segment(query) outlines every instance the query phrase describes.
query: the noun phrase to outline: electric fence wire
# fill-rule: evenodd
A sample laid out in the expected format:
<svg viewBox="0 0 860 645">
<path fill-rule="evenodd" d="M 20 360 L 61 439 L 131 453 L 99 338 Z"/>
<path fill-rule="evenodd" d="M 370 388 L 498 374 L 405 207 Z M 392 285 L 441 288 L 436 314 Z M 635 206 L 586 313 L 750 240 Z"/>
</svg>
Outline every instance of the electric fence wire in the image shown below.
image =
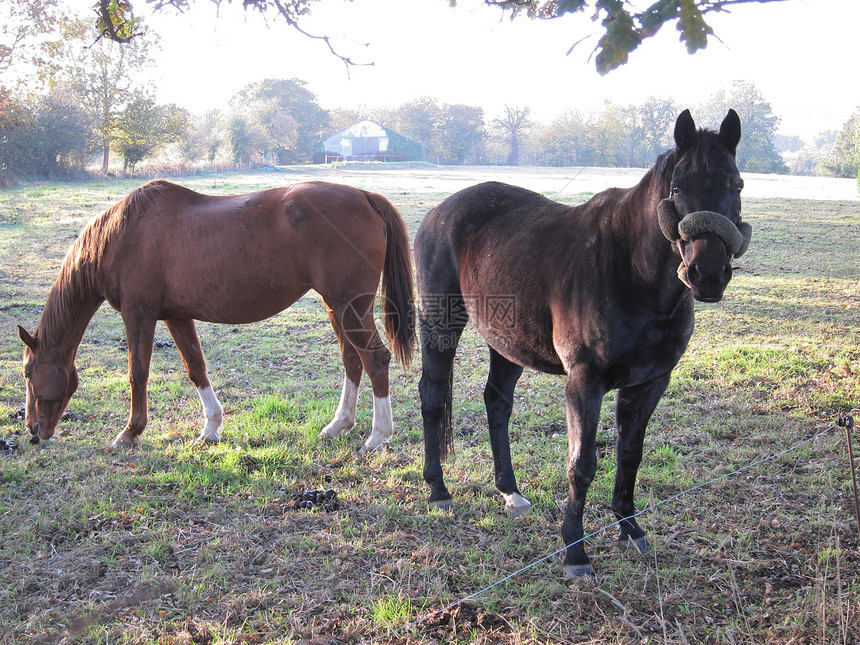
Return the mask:
<svg viewBox="0 0 860 645">
<path fill-rule="evenodd" d="M 617 520 L 598 529 L 576 541 L 536 560 L 497 581 L 446 606 L 378 636 L 360 642 L 359 645 L 367 645 L 393 637 L 424 622 L 443 614 L 500 586 L 539 565 L 561 554 L 569 548 L 603 533 L 627 520 L 634 519 L 687 495 L 726 479 L 734 476 L 795 451 L 834 430 L 838 425 L 833 424 L 811 437 L 783 450 L 727 473 L 718 476 L 652 504 L 632 515 Z"/>
</svg>

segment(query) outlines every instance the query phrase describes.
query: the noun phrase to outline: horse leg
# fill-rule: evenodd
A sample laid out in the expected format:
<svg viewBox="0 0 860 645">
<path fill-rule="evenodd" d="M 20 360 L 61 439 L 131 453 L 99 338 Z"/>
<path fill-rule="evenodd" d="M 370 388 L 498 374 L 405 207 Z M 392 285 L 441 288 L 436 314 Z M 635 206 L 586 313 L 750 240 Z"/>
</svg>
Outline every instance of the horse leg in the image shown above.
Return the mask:
<svg viewBox="0 0 860 645">
<path fill-rule="evenodd" d="M 593 574 L 594 570 L 584 548 L 583 514 L 587 492 L 596 472 L 596 433 L 602 398 L 606 391 L 594 370 L 586 366 L 577 366 L 568 373 L 565 392 L 568 439 L 568 458 L 567 475 L 569 483 L 569 497 L 562 526 L 562 537 L 567 547 L 563 565 L 564 577 L 571 578 Z"/>
<path fill-rule="evenodd" d="M 449 437 L 452 411 L 452 389 L 453 363 L 459 340 L 466 323 L 465 316 L 452 315 L 451 309 L 464 312 L 462 296 L 450 294 L 442 296 L 425 296 L 419 316 L 422 348 L 422 376 L 419 383 L 425 450 L 423 477 L 432 490 L 429 499 L 430 506 L 446 510 L 454 508 L 452 497 L 444 483 L 441 463 L 443 454 L 447 451 L 447 442 Z"/>
<path fill-rule="evenodd" d="M 335 438 L 339 436 L 345 431 L 351 430 L 355 424 L 356 407 L 362 368 L 361 358 L 353 345 L 346 338 L 340 322 L 332 309 L 326 305 L 326 309 L 340 346 L 342 360 L 344 367 L 344 380 L 340 400 L 331 422 L 323 428 L 319 434 L 319 438 Z"/>
<path fill-rule="evenodd" d="M 212 388 L 208 376 L 206 363 L 200 343 L 195 321 L 191 318 L 181 320 L 166 320 L 165 324 L 175 343 L 189 378 L 196 388 L 203 407 L 203 412 L 205 420 L 204 426 L 199 435 L 195 438 L 194 442 L 217 443 L 221 438 L 221 431 L 223 424 L 223 409 Z"/>
<path fill-rule="evenodd" d="M 371 433 L 360 450 L 361 453 L 374 450 L 391 440 L 393 433 L 393 418 L 390 401 L 389 382 L 389 367 L 391 355 L 381 339 L 375 325 L 373 315 L 375 288 L 363 292 L 344 305 L 332 305 L 330 318 L 334 318 L 341 330 L 344 338 L 343 344 L 351 345 L 351 350 L 345 349 L 345 370 L 353 370 L 351 355 L 353 351 L 357 354 L 361 365 L 370 378 L 374 398 L 373 407 L 373 419 Z M 357 396 L 358 377 L 355 377 L 355 392 L 347 392 L 348 397 Z M 346 379 L 351 380 L 351 374 L 347 372 Z"/>
<path fill-rule="evenodd" d="M 634 502 L 634 491 L 637 473 L 641 460 L 646 427 L 656 406 L 668 385 L 670 379 L 669 375 L 638 386 L 619 389 L 616 401 L 616 415 L 618 427 L 618 436 L 616 448 L 617 460 L 617 468 L 611 508 L 620 523 L 620 539 L 622 545 L 643 552 L 649 548 L 649 542 L 644 532 L 632 516 L 636 513 Z"/>
<path fill-rule="evenodd" d="M 524 368 L 506 359 L 495 350 L 490 347 L 490 367 L 488 379 L 484 391 L 484 399 L 487 412 L 490 440 L 494 460 L 495 482 L 505 501 L 505 509 L 508 516 L 517 517 L 524 515 L 532 508 L 530 502 L 521 495 L 518 489 L 511 461 L 509 433 L 509 420 L 512 412 L 514 388 Z"/>
<path fill-rule="evenodd" d="M 156 321 L 147 319 L 140 320 L 133 317 L 132 313 L 123 316 L 126 332 L 128 351 L 128 370 L 131 389 L 131 407 L 129 417 L 126 425 L 113 441 L 112 446 L 136 444 L 138 436 L 142 433 L 148 420 L 147 385 L 153 346 L 155 326 Z"/>
</svg>

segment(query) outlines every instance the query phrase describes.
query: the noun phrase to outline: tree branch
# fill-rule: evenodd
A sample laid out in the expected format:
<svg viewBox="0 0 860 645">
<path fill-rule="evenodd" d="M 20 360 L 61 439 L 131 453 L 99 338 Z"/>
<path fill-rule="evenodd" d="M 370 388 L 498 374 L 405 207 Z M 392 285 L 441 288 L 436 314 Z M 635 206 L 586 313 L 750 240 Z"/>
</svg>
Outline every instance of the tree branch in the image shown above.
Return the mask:
<svg viewBox="0 0 860 645">
<path fill-rule="evenodd" d="M 288 25 L 307 38 L 324 42 L 332 55 L 344 62 L 348 78 L 351 66 L 374 66 L 374 62 L 366 63 L 357 63 L 350 58 L 339 53 L 332 44 L 329 36 L 312 34 L 306 31 L 299 25 L 298 16 L 305 15 L 309 12 L 307 5 L 311 0 L 271 0 Z M 243 5 L 247 6 L 260 4 L 265 5 L 268 0 L 244 0 Z M 288 5 L 292 5 L 292 14 Z M 369 43 L 364 43 L 365 47 L 369 47 Z"/>
<path fill-rule="evenodd" d="M 271 10 L 276 11 L 286 22 L 292 28 L 305 37 L 323 42 L 329 50 L 331 54 L 343 62 L 349 75 L 350 68 L 356 66 L 373 66 L 374 63 L 360 63 L 339 52 L 332 43 L 330 36 L 311 34 L 300 25 L 300 18 L 310 13 L 310 5 L 319 0 L 242 0 L 242 5 L 245 10 L 252 9 L 260 13 L 264 20 Z M 120 43 L 127 43 L 140 34 L 138 21 L 133 14 L 133 8 L 130 0 L 98 0 L 96 8 L 101 36 Z M 188 9 L 192 0 L 147 0 L 153 7 L 153 11 L 158 11 L 171 6 L 181 13 Z M 225 0 L 214 0 L 217 7 Z"/>
</svg>

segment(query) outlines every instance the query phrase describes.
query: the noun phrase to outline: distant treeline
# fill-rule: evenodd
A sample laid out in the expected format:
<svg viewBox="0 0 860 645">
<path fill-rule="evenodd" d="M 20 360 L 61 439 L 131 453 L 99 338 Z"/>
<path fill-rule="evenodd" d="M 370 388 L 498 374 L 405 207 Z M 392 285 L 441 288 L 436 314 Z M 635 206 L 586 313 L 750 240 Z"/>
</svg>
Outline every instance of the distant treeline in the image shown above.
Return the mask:
<svg viewBox="0 0 860 645">
<path fill-rule="evenodd" d="M 601 112 L 565 111 L 548 124 L 534 122 L 527 107 L 507 107 L 501 115 L 488 118 L 480 107 L 444 104 L 426 97 L 396 107 L 324 110 L 299 79 L 276 79 L 250 84 L 232 99 L 229 108 L 196 115 L 174 105 L 160 105 L 140 90 L 116 95 L 110 106 L 98 102 L 99 85 L 56 83 L 46 95 L 21 95 L 0 87 L 0 182 L 8 183 L 16 178 L 71 178 L 91 172 L 132 173 L 143 164 L 161 171 L 185 172 L 206 167 L 247 167 L 310 162 L 326 137 L 363 119 L 371 119 L 423 145 L 427 162 L 443 164 L 648 167 L 662 151 L 671 148 L 674 122 L 681 109 L 691 107 L 699 124 L 716 128 L 730 106 L 739 112 L 744 129 L 738 153 L 739 167 L 745 172 L 857 175 L 860 156 L 860 112 L 838 132 L 823 133 L 812 144 L 775 136 L 778 119 L 753 84 L 737 82 L 729 93 L 718 93 L 699 106 L 683 106 L 670 99 L 649 98 L 639 105 L 622 106 L 607 103 Z"/>
</svg>

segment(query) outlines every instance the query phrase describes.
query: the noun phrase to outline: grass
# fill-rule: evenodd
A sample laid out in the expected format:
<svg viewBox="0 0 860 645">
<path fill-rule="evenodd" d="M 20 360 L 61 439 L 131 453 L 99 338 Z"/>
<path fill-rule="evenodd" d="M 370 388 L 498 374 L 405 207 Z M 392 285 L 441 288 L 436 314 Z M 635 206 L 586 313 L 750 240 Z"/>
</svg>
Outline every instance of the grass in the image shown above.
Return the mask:
<svg viewBox="0 0 860 645">
<path fill-rule="evenodd" d="M 860 202 L 748 199 L 744 209 L 755 235 L 721 304 L 697 306 L 697 332 L 649 426 L 636 500 L 655 548 L 640 556 L 620 552 L 612 529 L 589 540 L 598 578 L 565 583 L 559 555 L 519 572 L 560 548 L 560 507 L 566 494 L 562 379 L 526 371 L 518 387 L 512 427 L 514 461 L 521 488 L 535 508 L 526 518 L 507 519 L 493 485 L 482 398 L 487 352 L 471 328 L 464 335 L 455 373 L 456 452 L 446 465 L 446 479 L 458 503 L 455 515 L 427 510 L 417 382 L 420 366 L 394 368 L 391 375 L 396 434 L 386 451 L 358 457 L 372 417 L 368 384 L 361 391 L 356 430 L 333 442 L 316 438 L 337 405 L 341 382 L 338 350 L 318 296 L 309 294 L 280 316 L 242 327 L 199 325 L 213 383 L 226 409 L 224 442 L 207 448 L 189 445 L 202 423 L 200 405 L 173 347 L 156 348 L 152 362 L 149 423 L 140 446 L 127 452 L 105 450 L 129 413 L 126 360 L 120 317 L 106 306 L 92 320 L 77 356 L 81 382 L 59 440 L 0 458 L 0 645 L 26 642 L 143 644 L 362 643 L 403 627 L 381 643 L 860 643 L 860 553 L 842 432 L 835 429 L 791 452 L 661 505 L 659 501 L 805 441 L 857 406 L 860 395 L 860 264 L 857 251 Z M 16 323 L 32 330 L 66 248 L 84 221 L 132 188 L 137 182 L 32 185 L 0 193 L 0 436 L 21 440 L 22 421 L 10 418 L 24 403 Z M 466 172 L 448 177 L 423 169 L 348 168 L 205 176 L 181 182 L 207 192 L 242 192 L 309 177 L 328 178 L 383 192 L 400 208 L 413 234 L 429 208 L 472 178 Z M 613 520 L 609 506 L 614 474 L 613 400 L 607 396 L 601 417 L 599 474 L 589 494 L 586 530 L 597 530 Z M 329 513 L 296 510 L 292 497 L 303 490 L 336 489 L 341 510 Z M 170 338 L 160 324 L 155 337 Z"/>
</svg>

